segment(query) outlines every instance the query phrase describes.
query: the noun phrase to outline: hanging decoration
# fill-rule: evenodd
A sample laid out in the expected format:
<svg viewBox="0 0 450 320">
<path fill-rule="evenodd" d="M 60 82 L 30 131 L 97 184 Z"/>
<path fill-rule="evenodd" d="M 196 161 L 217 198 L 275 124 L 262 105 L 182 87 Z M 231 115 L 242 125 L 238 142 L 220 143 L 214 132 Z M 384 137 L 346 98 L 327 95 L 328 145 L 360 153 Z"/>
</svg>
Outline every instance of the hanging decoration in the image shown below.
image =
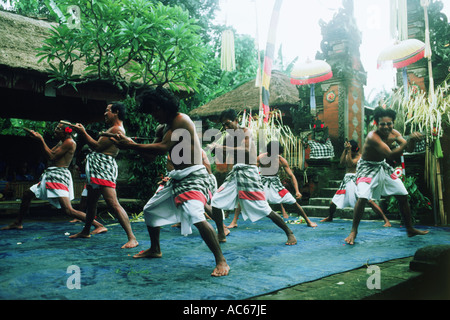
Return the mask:
<svg viewBox="0 0 450 320">
<path fill-rule="evenodd" d="M 312 115 L 316 115 L 315 85 L 315 84 L 329 79 L 333 77 L 331 66 L 327 62 L 320 60 L 316 60 L 312 61 L 308 59 L 305 63 L 297 64 L 294 68 L 291 73 L 291 83 L 297 85 L 311 85 L 310 90 L 310 110 Z"/>
<path fill-rule="evenodd" d="M 391 17 L 390 25 L 390 29 L 391 37 L 400 41 L 407 40 L 408 38 L 408 30 L 407 7 L 407 0 L 390 0 L 390 19 Z"/>
<path fill-rule="evenodd" d="M 264 122 L 268 123 L 269 110 L 269 99 L 270 95 L 269 88 L 274 57 L 275 45 L 276 31 L 278 23 L 279 13 L 280 8 L 283 0 L 276 0 L 273 9 L 272 14 L 267 41 L 264 60 L 262 81 L 261 88 L 261 101 L 260 114 L 262 110 Z"/>
<path fill-rule="evenodd" d="M 421 0 L 420 3 L 424 10 L 425 32 L 425 44 L 424 57 L 427 58 L 428 62 L 429 80 L 429 92 L 431 97 L 434 97 L 434 80 L 432 70 L 432 60 L 431 62 L 432 52 L 430 42 L 429 27 L 428 12 L 429 0 Z"/>
<path fill-rule="evenodd" d="M 255 87 L 256 87 L 260 88 L 262 84 L 261 65 L 261 57 L 259 43 L 259 35 L 258 20 L 258 16 L 256 0 L 251 1 L 255 3 L 255 19 L 256 23 L 255 38 L 255 46 L 257 50 L 257 58 L 256 56 L 258 66 L 257 73 L 255 81 Z M 262 104 L 261 100 L 260 102 L 260 106 Z"/>
<path fill-rule="evenodd" d="M 221 69 L 224 71 L 231 71 L 235 70 L 235 55 L 234 38 L 234 34 L 232 30 L 228 29 L 224 31 L 223 31 L 222 35 L 221 58 Z"/>
<path fill-rule="evenodd" d="M 221 39 L 222 39 L 221 44 L 221 70 L 226 71 L 231 71 L 235 70 L 235 53 L 234 38 L 234 34 L 230 27 L 222 32 Z M 225 25 L 228 26 L 228 7 L 226 10 Z"/>
</svg>

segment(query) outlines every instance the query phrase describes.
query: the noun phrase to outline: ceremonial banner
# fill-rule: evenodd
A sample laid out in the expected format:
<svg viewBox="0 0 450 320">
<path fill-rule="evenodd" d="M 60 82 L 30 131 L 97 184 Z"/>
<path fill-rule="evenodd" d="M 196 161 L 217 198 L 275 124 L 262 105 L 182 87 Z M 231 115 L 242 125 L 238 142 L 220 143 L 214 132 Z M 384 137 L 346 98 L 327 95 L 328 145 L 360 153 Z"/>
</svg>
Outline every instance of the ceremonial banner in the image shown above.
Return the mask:
<svg viewBox="0 0 450 320">
<path fill-rule="evenodd" d="M 274 57 L 275 43 L 277 24 L 278 26 L 279 11 L 283 0 L 276 0 L 274 6 L 272 14 L 268 36 L 265 53 L 263 72 L 261 92 L 262 98 L 262 104 L 260 109 L 262 109 L 264 116 L 264 122 L 268 122 L 269 106 L 269 99 L 270 95 L 269 88 Z"/>
</svg>

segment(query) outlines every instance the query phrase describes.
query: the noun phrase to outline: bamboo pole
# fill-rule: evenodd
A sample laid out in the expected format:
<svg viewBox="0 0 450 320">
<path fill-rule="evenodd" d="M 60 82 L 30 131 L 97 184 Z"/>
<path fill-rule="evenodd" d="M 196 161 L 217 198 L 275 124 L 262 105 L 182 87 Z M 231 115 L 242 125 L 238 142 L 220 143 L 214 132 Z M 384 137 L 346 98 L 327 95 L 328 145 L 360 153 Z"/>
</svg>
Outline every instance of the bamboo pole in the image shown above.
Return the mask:
<svg viewBox="0 0 450 320">
<path fill-rule="evenodd" d="M 430 189 L 432 193 L 433 209 L 433 213 L 435 224 L 436 225 L 438 225 L 437 216 L 437 209 L 436 188 L 436 180 L 435 167 L 436 161 L 435 163 L 434 155 L 430 153 L 430 169 L 429 173 L 430 185 Z"/>
<path fill-rule="evenodd" d="M 439 213 L 441 221 L 441 225 L 447 225 L 447 218 L 444 211 L 443 195 L 442 190 L 442 179 L 440 165 L 440 159 L 436 157 L 436 173 L 437 191 L 438 199 Z"/>
</svg>

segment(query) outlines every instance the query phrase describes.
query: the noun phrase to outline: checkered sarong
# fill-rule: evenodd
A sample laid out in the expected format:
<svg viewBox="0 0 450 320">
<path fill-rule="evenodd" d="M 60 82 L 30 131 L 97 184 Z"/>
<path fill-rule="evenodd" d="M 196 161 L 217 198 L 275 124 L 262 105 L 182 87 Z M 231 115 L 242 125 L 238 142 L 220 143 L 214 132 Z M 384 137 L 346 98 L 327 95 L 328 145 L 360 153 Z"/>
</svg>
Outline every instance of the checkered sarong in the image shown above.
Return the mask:
<svg viewBox="0 0 450 320">
<path fill-rule="evenodd" d="M 35 195 L 39 199 L 44 200 L 48 200 L 51 204 L 57 208 L 61 208 L 59 203 L 58 198 L 63 197 L 67 197 L 71 200 L 74 198 L 72 177 L 70 172 L 68 168 L 64 167 L 48 167 L 41 176 L 39 183 L 36 184 L 30 187 L 30 189 Z"/>
<path fill-rule="evenodd" d="M 182 171 L 174 170 L 169 173 L 170 180 L 169 181 L 173 188 L 173 192 L 175 200 L 175 204 L 178 205 L 186 201 L 196 199 L 205 203 L 209 202 L 216 187 L 213 181 L 204 166 L 198 166 L 199 168 L 191 172 L 186 176 L 178 174 Z"/>
<path fill-rule="evenodd" d="M 356 197 L 356 173 L 346 173 L 346 174 L 340 184 L 338 189 L 332 199 L 332 201 L 336 206 L 338 208 L 342 209 L 348 207 L 354 207 L 356 203 L 357 198 Z"/>
<path fill-rule="evenodd" d="M 310 148 L 310 158 L 313 159 L 333 158 L 335 156 L 334 153 L 334 149 L 330 139 L 327 139 L 326 143 L 320 143 L 314 140 L 310 140 L 309 139 L 308 144 Z"/>
<path fill-rule="evenodd" d="M 347 190 L 347 185 L 351 182 L 355 183 L 356 185 L 356 181 L 357 179 L 356 174 L 346 174 L 340 184 L 338 189 L 336 193 L 339 194 L 345 193 L 346 188 Z"/>
<path fill-rule="evenodd" d="M 68 191 L 69 187 L 72 182 L 71 174 L 68 168 L 64 167 L 48 167 L 41 176 L 40 181 L 45 175 L 45 183 L 46 189 L 59 189 Z"/>
<path fill-rule="evenodd" d="M 115 188 L 116 186 L 116 181 L 118 173 L 118 167 L 115 158 L 109 155 L 102 154 L 102 153 L 93 152 L 88 154 L 86 158 L 86 173 L 87 183 L 92 185 L 99 186 L 105 186 Z"/>
<path fill-rule="evenodd" d="M 384 169 L 384 172 L 390 175 L 390 177 L 394 180 L 398 178 L 396 174 L 395 176 L 394 169 L 385 161 L 376 162 L 374 161 L 366 161 L 361 158 L 357 163 L 356 176 L 356 182 L 357 184 L 361 182 L 371 183 L 372 179 L 379 173 L 381 169 Z"/>
<path fill-rule="evenodd" d="M 283 203 L 292 204 L 296 202 L 296 201 L 291 194 L 285 187 L 281 182 L 279 176 L 269 176 L 261 175 L 261 182 L 264 188 L 265 193 L 268 203 L 273 204 L 278 204 Z"/>
<path fill-rule="evenodd" d="M 272 210 L 268 204 L 257 166 L 239 163 L 234 165 L 232 170 L 228 174 L 223 183 L 214 194 L 212 200 L 212 206 L 223 210 L 233 210 L 240 204 L 242 216 L 244 220 L 249 219 L 252 221 L 256 221 L 270 214 Z"/>
<path fill-rule="evenodd" d="M 278 176 L 267 176 L 261 175 L 261 182 L 263 186 L 263 187 L 268 188 L 272 187 L 273 188 L 278 192 L 279 192 L 286 189 L 281 182 Z"/>
<path fill-rule="evenodd" d="M 170 180 L 154 194 L 144 207 L 144 215 L 146 224 L 151 227 L 156 227 L 181 222 L 181 233 L 187 235 L 192 233 L 191 225 L 205 220 L 204 211 L 205 213 L 205 204 L 210 198 L 210 188 L 214 188 L 213 181 L 203 165 L 196 165 L 179 170 L 174 170 L 169 173 Z"/>
<path fill-rule="evenodd" d="M 388 164 L 387 164 L 385 160 L 377 162 L 360 159 L 357 165 L 357 189 L 356 194 L 358 198 L 371 199 L 379 200 L 382 196 L 397 195 L 407 195 L 408 192 L 402 182 L 395 173 L 394 169 Z"/>
<path fill-rule="evenodd" d="M 237 183 L 237 189 L 240 191 L 252 192 L 257 191 L 263 191 L 263 186 L 261 182 L 261 177 L 256 166 L 237 164 L 233 168 L 227 175 L 222 186 L 235 178 Z"/>
</svg>

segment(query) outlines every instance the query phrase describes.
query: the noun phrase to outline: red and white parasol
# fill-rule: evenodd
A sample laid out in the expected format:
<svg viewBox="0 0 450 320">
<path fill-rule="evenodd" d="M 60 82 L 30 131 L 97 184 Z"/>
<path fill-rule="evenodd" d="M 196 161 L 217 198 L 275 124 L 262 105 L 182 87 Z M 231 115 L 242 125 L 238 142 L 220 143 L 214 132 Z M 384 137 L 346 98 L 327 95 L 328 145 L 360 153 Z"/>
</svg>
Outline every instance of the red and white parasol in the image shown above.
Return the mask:
<svg viewBox="0 0 450 320">
<path fill-rule="evenodd" d="M 314 116 L 316 114 L 315 91 L 315 84 L 329 79 L 333 76 L 332 72 L 331 67 L 327 62 L 320 60 L 307 60 L 306 62 L 299 64 L 295 66 L 291 73 L 291 78 L 290 83 L 297 85 L 304 85 L 311 84 L 310 103 L 311 112 Z"/>
<path fill-rule="evenodd" d="M 403 69 L 403 84 L 406 100 L 408 97 L 408 89 L 407 70 L 407 66 L 423 58 L 425 54 L 425 43 L 419 40 L 415 39 L 408 39 L 396 43 L 388 47 L 381 52 L 378 58 L 377 65 L 378 68 L 382 67 L 387 61 L 392 61 L 394 67 L 398 69 L 401 68 Z"/>
<path fill-rule="evenodd" d="M 380 68 L 384 62 L 388 61 L 392 61 L 395 68 L 403 68 L 423 58 L 425 53 L 425 43 L 419 40 L 415 39 L 408 39 L 396 43 L 386 48 L 379 54 L 377 67 Z"/>
</svg>

